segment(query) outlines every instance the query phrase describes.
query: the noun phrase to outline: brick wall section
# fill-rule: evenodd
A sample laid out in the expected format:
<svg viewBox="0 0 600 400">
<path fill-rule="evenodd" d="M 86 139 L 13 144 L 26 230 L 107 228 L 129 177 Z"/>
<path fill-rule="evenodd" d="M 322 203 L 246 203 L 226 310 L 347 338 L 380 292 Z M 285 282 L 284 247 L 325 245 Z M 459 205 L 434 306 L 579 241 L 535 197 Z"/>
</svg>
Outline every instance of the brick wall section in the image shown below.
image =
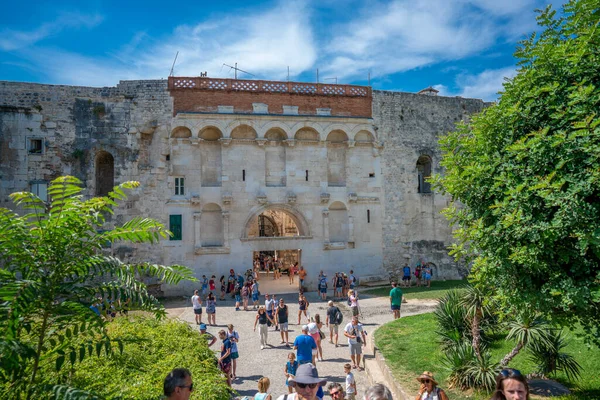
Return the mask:
<svg viewBox="0 0 600 400">
<path fill-rule="evenodd" d="M 267 104 L 269 114 L 283 114 L 283 106 L 298 106 L 298 115 L 317 115 L 317 108 L 330 108 L 332 116 L 371 117 L 372 113 L 372 100 L 371 89 L 367 87 L 360 87 L 366 92 L 366 96 L 355 96 L 343 94 L 321 94 L 324 87 L 333 88 L 350 93 L 349 86 L 341 85 L 307 84 L 316 88 L 317 94 L 291 93 L 279 93 L 275 92 L 201 88 L 199 84 L 193 88 L 176 88 L 173 84 L 174 78 L 169 78 L 169 90 L 174 102 L 173 115 L 182 112 L 217 112 L 218 106 L 234 106 L 234 113 L 253 113 L 253 103 L 262 103 Z M 270 81 L 251 81 L 219 80 L 225 82 L 257 82 L 261 83 Z M 289 85 L 295 85 L 291 82 L 273 82 L 274 84 Z M 205 78 L 192 78 L 201 83 Z"/>
</svg>

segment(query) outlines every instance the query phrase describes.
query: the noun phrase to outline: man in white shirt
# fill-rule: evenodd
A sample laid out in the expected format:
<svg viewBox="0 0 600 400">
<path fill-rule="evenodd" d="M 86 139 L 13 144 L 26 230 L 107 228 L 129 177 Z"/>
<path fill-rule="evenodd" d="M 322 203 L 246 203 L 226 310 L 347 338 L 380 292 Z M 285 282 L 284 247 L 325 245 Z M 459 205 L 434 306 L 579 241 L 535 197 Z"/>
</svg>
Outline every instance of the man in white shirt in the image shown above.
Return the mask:
<svg viewBox="0 0 600 400">
<path fill-rule="evenodd" d="M 200 325 L 202 322 L 202 303 L 201 298 L 198 293 L 198 290 L 195 290 L 193 295 L 191 299 L 195 316 L 195 318 L 196 324 Z"/>
<path fill-rule="evenodd" d="M 362 326 L 358 321 L 358 316 L 353 316 L 352 321 L 346 325 L 344 331 L 344 335 L 348 338 L 348 342 L 350 351 L 350 355 L 352 362 L 352 368 L 362 370 L 364 369 L 360 366 L 362 351 L 362 346 L 364 346 L 366 342 L 366 336 Z"/>
</svg>

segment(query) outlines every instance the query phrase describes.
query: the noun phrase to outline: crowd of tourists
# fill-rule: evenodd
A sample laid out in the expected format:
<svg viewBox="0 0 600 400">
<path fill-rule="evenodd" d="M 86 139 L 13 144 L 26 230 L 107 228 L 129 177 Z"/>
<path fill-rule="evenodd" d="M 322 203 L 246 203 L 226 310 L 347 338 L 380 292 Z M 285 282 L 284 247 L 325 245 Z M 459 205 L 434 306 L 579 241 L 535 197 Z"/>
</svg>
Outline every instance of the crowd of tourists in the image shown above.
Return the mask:
<svg viewBox="0 0 600 400">
<path fill-rule="evenodd" d="M 424 286 L 430 288 L 433 275 L 433 263 L 423 261 L 423 259 L 420 259 L 415 266 L 414 271 L 411 268 L 407 261 L 402 269 L 403 276 L 402 277 L 402 286 L 407 287 L 411 287 L 413 283 L 413 276 L 416 287 Z"/>
</svg>

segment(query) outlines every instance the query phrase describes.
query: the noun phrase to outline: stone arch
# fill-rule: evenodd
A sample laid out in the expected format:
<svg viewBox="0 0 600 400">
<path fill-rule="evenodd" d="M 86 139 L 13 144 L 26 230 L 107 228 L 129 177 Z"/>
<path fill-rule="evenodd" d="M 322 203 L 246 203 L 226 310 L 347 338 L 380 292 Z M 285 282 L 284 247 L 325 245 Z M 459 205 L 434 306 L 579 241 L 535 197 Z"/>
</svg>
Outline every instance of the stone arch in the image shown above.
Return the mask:
<svg viewBox="0 0 600 400">
<path fill-rule="evenodd" d="M 171 132 L 171 138 L 189 138 L 193 135 L 192 134 L 191 130 L 187 127 L 183 126 L 176 126 Z"/>
<path fill-rule="evenodd" d="M 217 141 L 221 138 L 223 137 L 222 131 L 218 127 L 210 125 L 204 127 L 200 129 L 199 133 L 199 137 L 204 140 L 207 141 Z"/>
<path fill-rule="evenodd" d="M 299 236 L 311 236 L 309 224 L 303 214 L 292 206 L 285 204 L 269 204 L 261 206 L 252 209 L 243 225 L 243 229 L 240 236 L 242 239 L 250 237 L 248 235 L 252 228 L 252 224 L 257 220 L 258 216 L 262 214 L 266 211 L 280 211 L 288 215 L 293 221 L 297 227 Z"/>
<path fill-rule="evenodd" d="M 266 133 L 273 129 L 279 130 L 285 134 L 285 141 L 293 136 L 290 133 L 291 131 L 289 126 L 283 122 L 279 121 L 271 121 L 260 127 L 258 132 L 259 138 L 266 138 Z"/>
<path fill-rule="evenodd" d="M 360 141 L 356 138 L 359 133 L 361 134 L 359 138 L 363 137 L 368 136 L 367 133 L 370 134 L 373 140 L 371 141 L 376 142 L 377 140 L 377 136 L 375 132 L 371 127 L 363 125 L 359 125 L 352 129 L 352 130 L 348 136 L 354 138 L 355 141 Z"/>
<path fill-rule="evenodd" d="M 288 137 L 287 134 L 282 128 L 278 127 L 272 127 L 264 135 L 265 139 L 272 141 L 282 141 L 287 140 Z"/>
<path fill-rule="evenodd" d="M 360 131 L 356 133 L 354 137 L 354 141 L 357 143 L 373 143 L 375 140 L 374 135 L 370 132 L 366 130 L 360 130 Z"/>
<path fill-rule="evenodd" d="M 298 141 L 318 141 L 320 140 L 320 136 L 318 131 L 311 127 L 304 127 L 296 131 L 294 138 Z"/>
<path fill-rule="evenodd" d="M 348 211 L 346 205 L 339 201 L 334 201 L 329 207 L 329 215 L 328 219 L 329 227 L 329 242 L 347 242 L 349 238 L 349 224 Z"/>
<path fill-rule="evenodd" d="M 334 143 L 342 143 L 348 141 L 348 137 L 345 131 L 344 131 L 340 129 L 336 129 L 331 131 L 330 131 L 326 138 L 326 141 Z"/>
<path fill-rule="evenodd" d="M 191 121 L 181 121 L 184 122 L 182 125 L 189 126 L 193 133 L 194 137 L 200 137 L 198 134 L 207 128 L 215 129 L 219 131 L 222 137 L 225 135 L 222 133 L 227 131 L 227 127 L 224 121 L 211 119 L 203 119 L 201 120 L 193 120 L 193 125 Z"/>
<path fill-rule="evenodd" d="M 418 193 L 431 193 L 431 184 L 426 180 L 431 176 L 432 168 L 432 159 L 430 155 L 426 154 L 421 154 L 418 159 L 416 164 L 417 174 Z"/>
<path fill-rule="evenodd" d="M 97 153 L 95 159 L 95 196 L 106 196 L 114 188 L 114 157 L 109 152 L 101 150 Z"/>
<path fill-rule="evenodd" d="M 223 226 L 223 216 L 221 207 L 215 203 L 207 203 L 202 208 L 202 212 L 200 222 L 201 232 L 200 230 L 201 247 L 218 247 L 223 246 L 224 241 Z"/>
<path fill-rule="evenodd" d="M 255 129 L 249 125 L 245 124 L 240 124 L 232 129 L 229 136 L 233 139 L 247 139 L 251 140 L 257 138 L 257 134 Z"/>
</svg>

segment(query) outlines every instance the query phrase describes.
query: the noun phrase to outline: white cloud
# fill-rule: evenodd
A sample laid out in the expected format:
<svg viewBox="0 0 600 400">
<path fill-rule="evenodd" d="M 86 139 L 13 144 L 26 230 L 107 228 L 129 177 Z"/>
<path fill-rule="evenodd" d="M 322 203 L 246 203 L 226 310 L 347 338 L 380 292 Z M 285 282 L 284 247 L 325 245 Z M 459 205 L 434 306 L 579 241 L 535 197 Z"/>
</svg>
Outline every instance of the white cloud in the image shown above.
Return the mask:
<svg viewBox="0 0 600 400">
<path fill-rule="evenodd" d="M 515 76 L 517 72 L 515 67 L 505 67 L 505 68 L 490 70 L 486 70 L 476 75 L 459 75 L 456 82 L 459 87 L 459 95 L 468 98 L 479 98 L 488 101 L 492 101 L 498 99 L 498 92 L 504 89 L 502 85 L 506 78 L 511 78 Z"/>
<path fill-rule="evenodd" d="M 77 28 L 85 28 L 90 29 L 96 26 L 102 22 L 103 17 L 97 14 L 91 15 L 76 13 L 63 13 L 53 21 L 45 23 L 34 29 L 27 31 L 18 31 L 4 28 L 0 32 L 0 50 L 7 51 L 11 51 L 21 49 L 32 45 L 50 36 L 55 35 L 66 29 Z"/>
</svg>

